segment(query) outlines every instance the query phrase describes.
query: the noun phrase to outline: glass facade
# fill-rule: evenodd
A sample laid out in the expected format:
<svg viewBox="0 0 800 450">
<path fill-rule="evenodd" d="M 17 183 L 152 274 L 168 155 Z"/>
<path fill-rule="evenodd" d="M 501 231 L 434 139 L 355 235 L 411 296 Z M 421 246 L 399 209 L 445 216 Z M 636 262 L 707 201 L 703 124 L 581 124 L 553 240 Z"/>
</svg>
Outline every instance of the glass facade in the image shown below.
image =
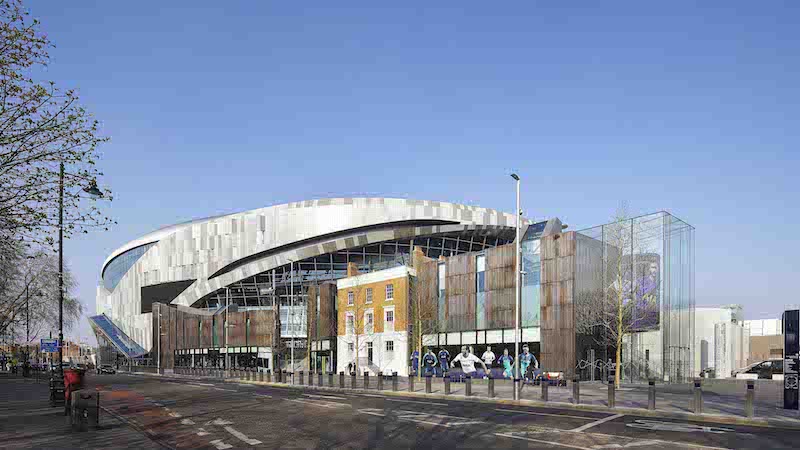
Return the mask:
<svg viewBox="0 0 800 450">
<path fill-rule="evenodd" d="M 114 289 L 121 279 L 146 251 L 157 243 L 146 244 L 129 250 L 119 255 L 110 261 L 103 272 L 102 276 L 104 287 L 110 291 Z"/>
<path fill-rule="evenodd" d="M 486 256 L 481 254 L 482 255 L 476 255 L 476 329 L 480 330 L 488 328 L 487 325 L 486 302 L 486 287 L 485 283 L 486 273 Z"/>
<path fill-rule="evenodd" d="M 653 377 L 668 382 L 683 382 L 695 375 L 693 352 L 694 310 L 694 227 L 665 212 L 658 212 L 577 232 L 575 286 L 576 352 L 577 364 L 583 379 L 600 379 L 608 369 L 616 364 L 616 349 L 621 346 L 621 379 L 627 382 L 641 382 Z"/>
<path fill-rule="evenodd" d="M 440 331 L 444 331 L 446 328 L 446 264 L 442 263 L 438 263 L 437 267 L 438 277 L 438 322 L 440 326 Z"/>
<path fill-rule="evenodd" d="M 522 266 L 521 289 L 521 327 L 528 327 L 539 326 L 540 308 L 540 288 L 541 278 L 540 241 L 541 231 L 537 234 L 528 232 L 521 242 L 520 246 Z"/>
</svg>

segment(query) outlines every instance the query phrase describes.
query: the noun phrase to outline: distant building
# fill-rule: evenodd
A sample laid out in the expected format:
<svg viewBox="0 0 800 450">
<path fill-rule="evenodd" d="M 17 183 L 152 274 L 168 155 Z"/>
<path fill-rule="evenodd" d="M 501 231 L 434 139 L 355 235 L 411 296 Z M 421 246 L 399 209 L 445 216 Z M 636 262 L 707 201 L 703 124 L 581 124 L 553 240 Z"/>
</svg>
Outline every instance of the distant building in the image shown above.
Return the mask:
<svg viewBox="0 0 800 450">
<path fill-rule="evenodd" d="M 773 358 L 783 358 L 783 344 L 784 346 L 783 327 L 781 319 L 761 319 L 757 320 L 747 320 L 743 322 L 744 328 L 750 331 L 750 354 L 747 363 L 750 364 Z"/>
<path fill-rule="evenodd" d="M 717 307 L 697 307 L 695 311 L 695 366 L 699 372 L 709 368 L 714 368 L 718 378 L 730 377 L 731 371 L 746 365 L 749 354 L 749 339 L 743 339 L 745 335 L 749 336 L 742 325 L 743 320 L 742 305 L 733 304 Z"/>
</svg>

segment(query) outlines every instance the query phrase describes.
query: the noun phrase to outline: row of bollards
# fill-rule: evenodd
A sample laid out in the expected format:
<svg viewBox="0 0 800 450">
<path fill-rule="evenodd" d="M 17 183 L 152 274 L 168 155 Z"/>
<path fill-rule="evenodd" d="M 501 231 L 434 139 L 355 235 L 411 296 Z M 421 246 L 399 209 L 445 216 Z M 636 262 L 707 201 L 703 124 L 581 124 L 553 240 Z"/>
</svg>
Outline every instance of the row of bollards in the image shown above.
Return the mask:
<svg viewBox="0 0 800 450">
<path fill-rule="evenodd" d="M 208 376 L 220 378 L 233 377 L 249 381 L 271 382 L 275 381 L 281 383 L 291 379 L 291 373 L 284 370 L 278 371 L 258 371 L 237 369 L 229 370 L 210 368 L 178 368 L 177 373 L 199 376 Z M 690 409 L 694 414 L 703 414 L 704 408 L 701 378 L 695 378 L 693 382 Z M 755 384 L 753 380 L 747 380 L 747 387 L 745 401 L 745 417 L 750 418 L 754 417 Z M 647 410 L 656 410 L 656 386 L 655 379 L 650 378 L 648 382 L 648 395 Z M 616 389 L 613 376 L 608 378 L 608 388 L 607 407 L 616 408 Z M 572 388 L 573 404 L 580 404 L 580 379 L 576 377 L 573 381 Z M 315 373 L 317 376 L 317 386 L 324 386 L 323 380 L 324 372 L 308 372 L 307 386 L 313 386 Z M 549 401 L 549 382 L 541 381 L 541 400 L 545 402 Z M 487 384 L 487 394 L 489 398 L 495 398 L 495 379 L 489 378 Z M 465 396 L 472 396 L 472 377 L 464 378 Z M 429 373 L 425 378 L 424 393 L 432 394 L 432 377 Z M 391 376 L 391 390 L 397 392 L 399 388 L 397 372 L 393 372 Z M 380 371 L 377 375 L 377 390 L 384 390 L 384 373 Z M 451 380 L 448 376 L 443 381 L 445 395 L 451 395 Z M 370 389 L 370 377 L 369 372 L 363 372 L 363 389 Z M 415 392 L 415 378 L 411 375 L 408 379 L 408 392 Z M 354 389 L 358 388 L 356 373 L 351 373 L 350 388 Z M 345 388 L 345 372 L 340 372 L 338 387 Z M 334 387 L 334 372 L 328 372 L 328 386 Z M 299 384 L 303 386 L 306 382 L 304 371 L 299 371 Z M 522 381 L 514 379 L 514 383 L 518 384 Z"/>
</svg>

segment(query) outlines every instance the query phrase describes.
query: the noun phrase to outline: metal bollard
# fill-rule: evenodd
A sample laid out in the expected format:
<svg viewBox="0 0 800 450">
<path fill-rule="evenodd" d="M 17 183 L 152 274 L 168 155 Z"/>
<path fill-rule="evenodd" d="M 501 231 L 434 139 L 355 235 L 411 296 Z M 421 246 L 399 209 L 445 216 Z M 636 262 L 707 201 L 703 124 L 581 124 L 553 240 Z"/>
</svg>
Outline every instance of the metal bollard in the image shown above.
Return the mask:
<svg viewBox="0 0 800 450">
<path fill-rule="evenodd" d="M 520 397 L 521 397 L 521 379 L 517 378 L 515 378 L 513 382 L 514 386 L 513 385 L 514 391 L 515 392 L 520 393 Z M 518 398 L 514 400 L 520 400 L 521 398 Z"/>
<path fill-rule="evenodd" d="M 378 372 L 377 377 L 377 389 L 380 390 L 378 391 L 383 390 L 383 372 Z"/>
<path fill-rule="evenodd" d="M 472 394 L 472 379 L 470 375 L 467 375 L 465 381 L 465 396 L 471 396 Z"/>
<path fill-rule="evenodd" d="M 414 376 L 411 376 L 411 374 L 408 378 L 408 391 L 410 392 L 414 392 Z"/>
<path fill-rule="evenodd" d="M 651 378 L 648 382 L 648 410 L 655 410 L 656 396 L 655 379 Z"/>
<path fill-rule="evenodd" d="M 432 391 L 432 378 L 430 374 L 426 374 L 425 379 L 425 393 L 430 394 Z"/>
<path fill-rule="evenodd" d="M 542 379 L 541 384 L 541 388 L 542 392 L 541 397 L 542 401 L 547 402 L 548 400 L 548 390 L 549 384 L 546 379 Z"/>
<path fill-rule="evenodd" d="M 693 398 L 694 408 L 694 414 L 703 414 L 703 403 L 701 383 L 701 378 L 694 378 L 694 394 Z"/>
<path fill-rule="evenodd" d="M 322 386 L 323 384 L 323 373 L 324 372 L 320 371 L 318 373 L 318 386 Z"/>
<path fill-rule="evenodd" d="M 265 381 L 264 379 L 265 375 L 263 371 L 260 371 L 259 374 L 259 382 L 263 382 Z"/>
<path fill-rule="evenodd" d="M 447 375 L 444 379 L 444 393 L 445 395 L 449 395 L 451 392 L 451 384 L 450 386 L 451 381 L 450 377 L 447 377 Z"/>
<path fill-rule="evenodd" d="M 611 408 L 615 408 L 615 385 L 614 378 L 609 376 L 608 381 L 608 407 Z"/>
<path fill-rule="evenodd" d="M 398 376 L 397 372 L 393 372 L 392 377 L 392 390 L 394 391 L 398 391 Z"/>
<path fill-rule="evenodd" d="M 309 386 L 313 386 L 314 371 L 309 371 L 308 374 L 308 384 Z"/>
<path fill-rule="evenodd" d="M 364 389 L 368 389 L 369 385 L 369 373 L 365 371 L 364 374 Z"/>
<path fill-rule="evenodd" d="M 577 375 L 573 379 L 573 403 L 576 404 L 580 404 L 580 379 Z"/>
<path fill-rule="evenodd" d="M 329 378 L 328 383 L 330 387 L 333 387 L 334 385 L 334 374 L 333 372 L 329 372 L 328 374 Z"/>
<path fill-rule="evenodd" d="M 345 386 L 344 376 L 345 376 L 344 372 L 343 371 L 339 373 L 339 386 L 340 388 L 344 388 Z"/>
<path fill-rule="evenodd" d="M 272 380 L 271 379 L 271 371 L 268 369 L 266 372 L 266 380 L 269 384 Z"/>
<path fill-rule="evenodd" d="M 302 385 L 304 384 L 304 371 L 300 370 L 302 371 L 299 371 L 299 384 Z"/>
<path fill-rule="evenodd" d="M 490 398 L 494 398 L 495 394 L 495 382 L 494 378 L 489 378 L 488 381 L 488 397 Z"/>
<path fill-rule="evenodd" d="M 754 417 L 754 390 L 755 380 L 747 380 L 747 386 L 745 402 L 745 414 L 748 419 Z"/>
<path fill-rule="evenodd" d="M 352 372 L 351 375 L 351 387 L 352 389 L 356 389 L 357 385 L 356 375 L 355 372 Z"/>
</svg>

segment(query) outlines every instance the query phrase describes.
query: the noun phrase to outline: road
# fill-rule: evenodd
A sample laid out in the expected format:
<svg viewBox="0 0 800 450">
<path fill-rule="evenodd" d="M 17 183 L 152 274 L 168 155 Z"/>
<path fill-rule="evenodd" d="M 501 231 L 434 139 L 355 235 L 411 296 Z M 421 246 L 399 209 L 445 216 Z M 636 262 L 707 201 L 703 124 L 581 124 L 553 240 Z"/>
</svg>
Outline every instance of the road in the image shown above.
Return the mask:
<svg viewBox="0 0 800 450">
<path fill-rule="evenodd" d="M 230 448 L 301 448 L 305 449 L 412 448 L 450 449 L 457 448 L 566 448 L 583 449 L 622 448 L 760 448 L 798 448 L 800 430 L 791 430 L 640 417 L 601 412 L 522 407 L 450 400 L 385 397 L 378 395 L 292 389 L 232 383 L 161 378 L 119 374 L 90 376 L 86 384 L 102 390 L 101 398 L 104 406 L 136 426 L 166 448 L 204 448 L 220 450 Z"/>
</svg>

